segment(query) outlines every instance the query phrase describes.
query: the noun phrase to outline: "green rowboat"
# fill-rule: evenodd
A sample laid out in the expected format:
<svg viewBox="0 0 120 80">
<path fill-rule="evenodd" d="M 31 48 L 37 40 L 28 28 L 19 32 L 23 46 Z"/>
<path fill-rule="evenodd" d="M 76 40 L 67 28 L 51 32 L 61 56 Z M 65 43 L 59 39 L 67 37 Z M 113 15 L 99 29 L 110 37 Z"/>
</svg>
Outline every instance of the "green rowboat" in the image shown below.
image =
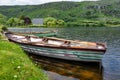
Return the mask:
<svg viewBox="0 0 120 80">
<path fill-rule="evenodd" d="M 57 35 L 57 31 L 55 30 L 51 31 L 47 31 L 41 32 L 10 32 L 14 34 L 19 34 L 27 36 L 34 36 L 43 37 L 47 37 L 56 36 Z"/>
</svg>

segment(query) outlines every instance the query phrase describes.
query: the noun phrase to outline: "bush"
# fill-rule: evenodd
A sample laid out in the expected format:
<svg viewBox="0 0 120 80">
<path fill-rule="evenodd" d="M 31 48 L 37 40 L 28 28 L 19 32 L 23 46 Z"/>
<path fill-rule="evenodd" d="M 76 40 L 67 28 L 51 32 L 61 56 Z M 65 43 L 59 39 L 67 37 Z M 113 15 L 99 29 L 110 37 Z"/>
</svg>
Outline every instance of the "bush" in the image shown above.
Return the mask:
<svg viewBox="0 0 120 80">
<path fill-rule="evenodd" d="M 8 31 L 7 27 L 3 26 L 2 29 L 2 31 Z"/>
<path fill-rule="evenodd" d="M 120 24 L 120 21 L 112 20 L 108 20 L 110 21 L 106 21 L 106 25 L 107 24 L 117 25 Z"/>
</svg>

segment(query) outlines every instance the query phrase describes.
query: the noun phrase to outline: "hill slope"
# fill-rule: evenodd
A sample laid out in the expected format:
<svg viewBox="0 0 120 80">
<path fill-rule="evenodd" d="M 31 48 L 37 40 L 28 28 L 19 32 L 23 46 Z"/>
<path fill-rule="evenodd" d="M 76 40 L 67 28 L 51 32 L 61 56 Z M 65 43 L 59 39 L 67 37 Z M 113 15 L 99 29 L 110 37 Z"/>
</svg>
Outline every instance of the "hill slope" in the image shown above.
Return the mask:
<svg viewBox="0 0 120 80">
<path fill-rule="evenodd" d="M 100 1 L 92 1 L 76 2 L 67 2 L 61 1 L 63 2 L 58 2 L 48 3 L 40 5 L 18 6 L 0 6 L 0 13 L 1 13 L 7 16 L 8 17 L 18 17 L 22 15 L 24 15 L 28 16 L 32 18 L 37 17 L 43 18 L 49 16 L 50 16 L 54 17 L 58 19 L 62 19 L 66 21 L 66 22 L 69 21 L 69 22 L 82 20 L 85 19 L 90 20 L 88 19 L 93 20 L 104 20 L 108 18 L 110 19 L 111 18 L 120 18 L 120 9 L 119 11 L 120 7 L 120 1 L 118 0 L 113 0 L 115 1 L 109 0 L 102 0 Z"/>
</svg>

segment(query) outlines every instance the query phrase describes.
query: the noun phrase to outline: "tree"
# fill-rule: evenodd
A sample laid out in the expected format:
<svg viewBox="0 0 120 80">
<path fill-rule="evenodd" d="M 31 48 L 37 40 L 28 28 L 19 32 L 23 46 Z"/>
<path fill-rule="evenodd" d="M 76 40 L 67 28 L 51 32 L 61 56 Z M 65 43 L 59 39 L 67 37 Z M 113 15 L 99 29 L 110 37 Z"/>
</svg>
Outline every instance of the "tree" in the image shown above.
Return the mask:
<svg viewBox="0 0 120 80">
<path fill-rule="evenodd" d="M 14 18 L 12 17 L 13 18 L 9 18 L 7 22 L 6 21 L 7 25 L 12 26 L 14 25 Z"/>
<path fill-rule="evenodd" d="M 66 23 L 62 20 L 58 20 L 57 23 L 58 26 L 62 26 Z"/>
<path fill-rule="evenodd" d="M 11 26 L 19 26 L 24 25 L 24 20 L 22 20 L 18 18 L 12 18 L 14 17 L 10 18 L 7 22 L 8 25 Z"/>
<path fill-rule="evenodd" d="M 24 20 L 22 20 L 18 18 L 14 18 L 14 22 L 16 26 L 19 26 L 24 25 Z"/>
<path fill-rule="evenodd" d="M 48 26 L 49 27 L 63 26 L 65 23 L 63 20 L 58 20 L 52 17 L 48 17 L 44 19 L 44 25 Z"/>
<path fill-rule="evenodd" d="M 26 25 L 30 25 L 32 22 L 30 18 L 26 16 L 22 15 L 24 16 L 20 16 L 20 19 L 23 20 L 24 24 Z"/>
<path fill-rule="evenodd" d="M 58 21 L 54 18 L 52 17 L 48 17 L 44 19 L 44 25 L 49 26 L 47 27 L 52 27 L 56 26 L 57 23 L 55 22 Z"/>
<path fill-rule="evenodd" d="M 5 24 L 6 18 L 6 16 L 2 15 L 1 13 L 0 16 L 0 24 Z"/>
</svg>

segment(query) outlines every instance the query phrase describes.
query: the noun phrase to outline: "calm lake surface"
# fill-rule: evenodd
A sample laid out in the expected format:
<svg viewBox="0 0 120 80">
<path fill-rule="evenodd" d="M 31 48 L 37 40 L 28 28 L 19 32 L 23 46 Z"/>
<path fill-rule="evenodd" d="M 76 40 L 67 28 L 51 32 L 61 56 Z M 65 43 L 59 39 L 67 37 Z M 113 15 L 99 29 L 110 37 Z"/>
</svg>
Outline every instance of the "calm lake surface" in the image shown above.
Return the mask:
<svg viewBox="0 0 120 80">
<path fill-rule="evenodd" d="M 74 28 L 31 28 L 27 29 L 21 28 L 18 29 L 14 28 L 10 28 L 11 31 L 17 31 L 15 32 L 21 31 L 19 32 L 36 31 L 43 31 L 54 30 L 58 30 L 58 34 L 57 37 L 59 37 L 74 40 L 92 41 L 93 42 L 106 42 L 108 47 L 106 54 L 104 55 L 101 64 L 102 62 L 103 70 L 101 74 L 100 71 L 99 64 L 95 63 L 91 63 L 77 62 L 67 61 L 50 58 L 34 55 L 30 55 L 31 57 L 34 61 L 36 63 L 39 65 L 40 64 L 42 68 L 43 68 L 45 72 L 48 76 L 50 80 L 120 80 L 120 27 L 114 27 L 110 28 L 106 27 L 91 27 L 85 28 L 87 27 L 80 28 L 76 27 Z"/>
</svg>

